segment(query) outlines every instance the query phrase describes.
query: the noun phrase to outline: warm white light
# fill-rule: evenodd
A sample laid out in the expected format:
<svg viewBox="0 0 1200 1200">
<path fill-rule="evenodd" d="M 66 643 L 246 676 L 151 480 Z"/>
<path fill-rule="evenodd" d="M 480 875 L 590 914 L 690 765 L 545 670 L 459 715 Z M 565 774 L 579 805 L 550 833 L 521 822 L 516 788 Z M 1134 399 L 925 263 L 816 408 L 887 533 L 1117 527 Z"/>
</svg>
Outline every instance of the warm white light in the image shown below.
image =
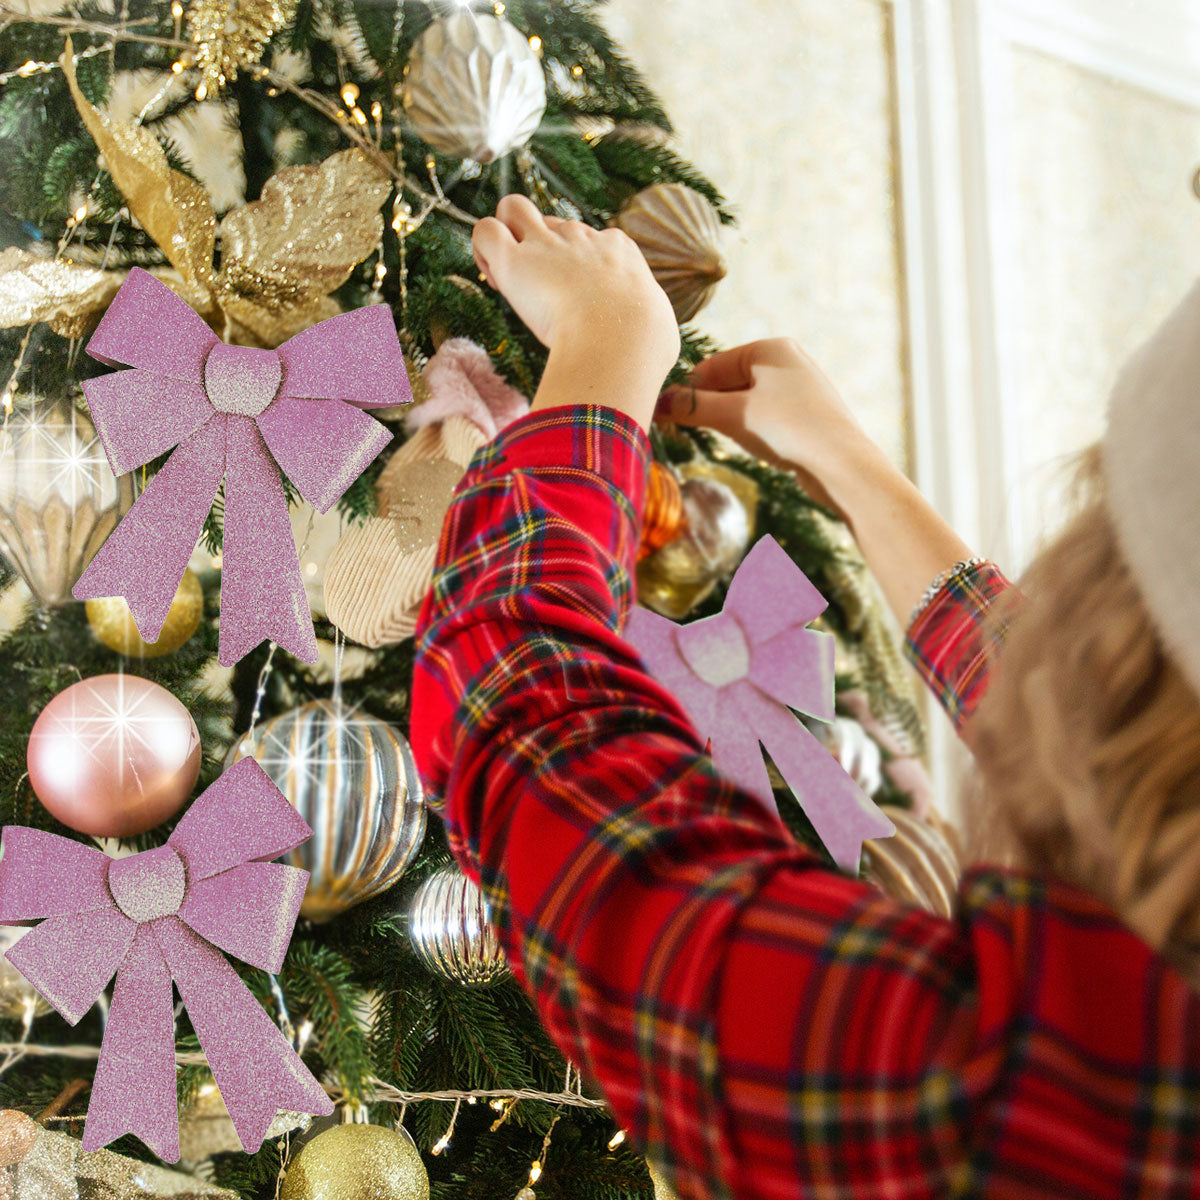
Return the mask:
<svg viewBox="0 0 1200 1200">
<path fill-rule="evenodd" d="M 542 1172 L 542 1166 L 540 1161 L 535 1160 L 531 1166 L 529 1180 L 530 1185 L 537 1183 L 541 1176 Z"/>
<path fill-rule="evenodd" d="M 528 39 L 530 45 L 534 52 L 540 55 L 542 50 L 542 40 L 538 35 L 533 35 Z"/>
<path fill-rule="evenodd" d="M 624 1130 L 618 1130 L 609 1141 L 608 1146 L 608 1150 L 614 1150 L 625 1141 L 626 1135 Z"/>
</svg>

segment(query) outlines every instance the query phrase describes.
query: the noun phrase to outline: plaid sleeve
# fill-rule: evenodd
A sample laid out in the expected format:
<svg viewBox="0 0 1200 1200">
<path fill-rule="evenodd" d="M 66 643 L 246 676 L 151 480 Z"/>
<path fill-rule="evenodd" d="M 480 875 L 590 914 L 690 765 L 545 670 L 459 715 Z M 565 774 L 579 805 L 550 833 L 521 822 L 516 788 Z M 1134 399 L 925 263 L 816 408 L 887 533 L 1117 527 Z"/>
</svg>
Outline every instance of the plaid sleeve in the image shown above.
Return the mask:
<svg viewBox="0 0 1200 1200">
<path fill-rule="evenodd" d="M 413 748 L 433 806 L 443 812 L 454 854 L 485 889 L 501 941 L 556 1043 L 599 1084 L 634 1144 L 657 1157 L 684 1197 L 794 1196 L 796 1180 L 877 1182 L 897 1171 L 917 1179 L 944 1178 L 964 1149 L 954 1115 L 964 1087 L 946 1072 L 969 1037 L 972 1018 L 968 948 L 954 925 L 886 900 L 870 885 L 832 872 L 788 835 L 778 816 L 719 776 L 680 706 L 646 671 L 620 631 L 628 612 L 650 446 L 638 424 L 613 409 L 586 405 L 540 410 L 517 420 L 474 456 L 443 526 L 433 584 L 419 615 L 413 694 Z"/>
<path fill-rule="evenodd" d="M 1145 1130 L 1182 1129 L 1168 1081 L 1141 1066 L 1148 1021 L 1167 1011 L 1123 934 L 1095 903 L 1057 886 L 989 876 L 963 892 L 963 916 L 952 922 L 890 900 L 867 883 L 829 870 L 788 835 L 776 814 L 720 776 L 677 702 L 648 673 L 620 632 L 628 613 L 650 445 L 635 421 L 601 405 L 536 410 L 508 426 L 474 457 L 445 518 L 431 587 L 418 618 L 411 729 L 418 767 L 459 863 L 485 889 L 501 943 L 553 1040 L 600 1088 L 634 1146 L 656 1159 L 683 1200 L 761 1200 L 1040 1196 L 1081 1200 L 1134 1195 L 1129 1167 L 1152 1153 L 1159 1168 L 1179 1161 L 1184 1135 L 1147 1141 Z M 1146 1115 L 1138 1131 L 1107 1098 L 1115 1094 Z M 1128 970 L 1097 975 L 1095 963 L 1125 954 Z M 1185 1016 L 1172 992 L 1171 1029 Z M 1155 1168 L 1166 1187 L 1184 1177 Z"/>
<path fill-rule="evenodd" d="M 986 690 L 989 668 L 1002 644 L 1007 625 L 1001 626 L 998 634 L 990 638 L 984 633 L 983 618 L 996 599 L 1013 586 L 995 563 L 986 560 L 951 573 L 910 623 L 904 642 L 904 653 L 944 708 L 960 735 Z"/>
</svg>

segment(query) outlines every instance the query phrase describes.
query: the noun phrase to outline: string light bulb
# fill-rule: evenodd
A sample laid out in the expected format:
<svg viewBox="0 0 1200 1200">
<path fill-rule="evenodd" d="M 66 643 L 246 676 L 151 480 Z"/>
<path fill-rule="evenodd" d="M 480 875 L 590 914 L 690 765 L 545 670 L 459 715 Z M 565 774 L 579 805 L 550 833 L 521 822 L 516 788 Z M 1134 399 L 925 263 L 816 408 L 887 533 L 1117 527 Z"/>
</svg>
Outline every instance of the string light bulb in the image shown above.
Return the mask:
<svg viewBox="0 0 1200 1200">
<path fill-rule="evenodd" d="M 173 0 L 171 7 L 171 15 L 177 20 L 183 16 L 183 6 L 180 0 Z"/>
<path fill-rule="evenodd" d="M 360 92 L 358 85 L 352 82 L 346 82 L 341 89 L 341 97 L 347 108 L 353 109 L 356 105 Z"/>
<path fill-rule="evenodd" d="M 449 1130 L 441 1136 L 431 1149 L 430 1154 L 437 1156 L 444 1152 L 448 1147 L 451 1139 Z"/>
<path fill-rule="evenodd" d="M 529 1180 L 530 1185 L 536 1184 L 542 1175 L 542 1164 L 540 1160 L 535 1160 L 531 1165 Z"/>
<path fill-rule="evenodd" d="M 615 1149 L 625 1142 L 626 1138 L 626 1132 L 622 1129 L 616 1132 L 610 1140 L 607 1148 L 611 1151 Z"/>
<path fill-rule="evenodd" d="M 199 102 L 203 102 L 207 98 L 208 92 L 207 84 L 202 82 L 197 88 L 195 92 L 195 99 Z"/>
<path fill-rule="evenodd" d="M 543 42 L 539 35 L 533 35 L 529 37 L 529 44 L 532 50 L 540 57 L 542 53 Z"/>
<path fill-rule="evenodd" d="M 583 75 L 584 71 L 583 65 L 576 64 L 572 69 L 572 75 L 577 78 Z"/>
</svg>

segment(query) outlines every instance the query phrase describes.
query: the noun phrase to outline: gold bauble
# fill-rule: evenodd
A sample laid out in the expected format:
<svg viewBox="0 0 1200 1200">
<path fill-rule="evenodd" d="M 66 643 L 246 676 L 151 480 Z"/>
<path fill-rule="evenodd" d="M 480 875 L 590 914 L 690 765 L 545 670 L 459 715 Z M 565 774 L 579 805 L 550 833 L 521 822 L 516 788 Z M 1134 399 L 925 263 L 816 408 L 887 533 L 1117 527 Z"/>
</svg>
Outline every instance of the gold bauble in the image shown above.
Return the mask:
<svg viewBox="0 0 1200 1200">
<path fill-rule="evenodd" d="M 279 1200 L 429 1200 L 430 1186 L 427 1173 L 418 1150 L 407 1132 L 366 1124 L 341 1124 L 324 1131 L 306 1144 L 287 1168 Z"/>
<path fill-rule="evenodd" d="M 637 597 L 639 602 L 674 621 L 683 618 L 710 593 L 722 577 L 731 573 L 744 557 L 754 537 L 758 499 L 758 486 L 741 472 L 706 459 L 696 459 L 677 468 L 684 481 L 681 486 L 685 525 L 682 534 L 644 558 L 637 566 Z"/>
<path fill-rule="evenodd" d="M 144 641 L 139 633 L 127 603 L 123 596 L 87 600 L 86 607 L 88 622 L 97 638 L 107 647 L 126 656 L 140 658 L 155 658 L 175 651 L 190 639 L 198 627 L 203 614 L 204 599 L 201 585 L 195 573 L 188 568 L 184 574 L 174 596 L 159 638 L 150 644 Z"/>
<path fill-rule="evenodd" d="M 646 1162 L 649 1172 L 656 1200 L 677 1200 L 677 1195 L 659 1170 L 652 1163 Z"/>
<path fill-rule="evenodd" d="M 679 183 L 653 184 L 637 193 L 614 217 L 611 224 L 622 230 L 638 244 L 655 278 L 671 301 L 677 320 L 682 323 L 692 319 L 711 299 L 718 283 L 727 272 L 720 246 L 720 222 L 711 204 L 698 191 Z"/>
</svg>

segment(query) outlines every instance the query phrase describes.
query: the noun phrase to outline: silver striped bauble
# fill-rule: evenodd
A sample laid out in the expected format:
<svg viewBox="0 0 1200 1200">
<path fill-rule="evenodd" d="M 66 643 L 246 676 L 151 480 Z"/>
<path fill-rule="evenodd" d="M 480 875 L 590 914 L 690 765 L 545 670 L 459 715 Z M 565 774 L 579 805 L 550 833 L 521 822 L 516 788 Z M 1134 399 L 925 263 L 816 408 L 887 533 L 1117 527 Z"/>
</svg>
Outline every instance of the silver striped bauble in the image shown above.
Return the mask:
<svg viewBox="0 0 1200 1200">
<path fill-rule="evenodd" d="M 320 923 L 392 887 L 405 871 L 423 840 L 427 821 L 422 789 L 410 745 L 399 731 L 384 721 L 329 701 L 319 699 L 268 720 L 234 745 L 226 766 L 252 754 L 313 830 L 313 837 L 291 852 L 286 861 L 311 872 L 301 911 L 302 915 Z"/>
<path fill-rule="evenodd" d="M 486 986 L 497 982 L 510 974 L 506 958 L 491 924 L 486 900 L 479 888 L 455 866 L 446 866 L 435 871 L 421 883 L 413 898 L 409 915 L 409 937 L 415 951 L 426 966 L 435 973 L 466 986 Z"/>
</svg>

